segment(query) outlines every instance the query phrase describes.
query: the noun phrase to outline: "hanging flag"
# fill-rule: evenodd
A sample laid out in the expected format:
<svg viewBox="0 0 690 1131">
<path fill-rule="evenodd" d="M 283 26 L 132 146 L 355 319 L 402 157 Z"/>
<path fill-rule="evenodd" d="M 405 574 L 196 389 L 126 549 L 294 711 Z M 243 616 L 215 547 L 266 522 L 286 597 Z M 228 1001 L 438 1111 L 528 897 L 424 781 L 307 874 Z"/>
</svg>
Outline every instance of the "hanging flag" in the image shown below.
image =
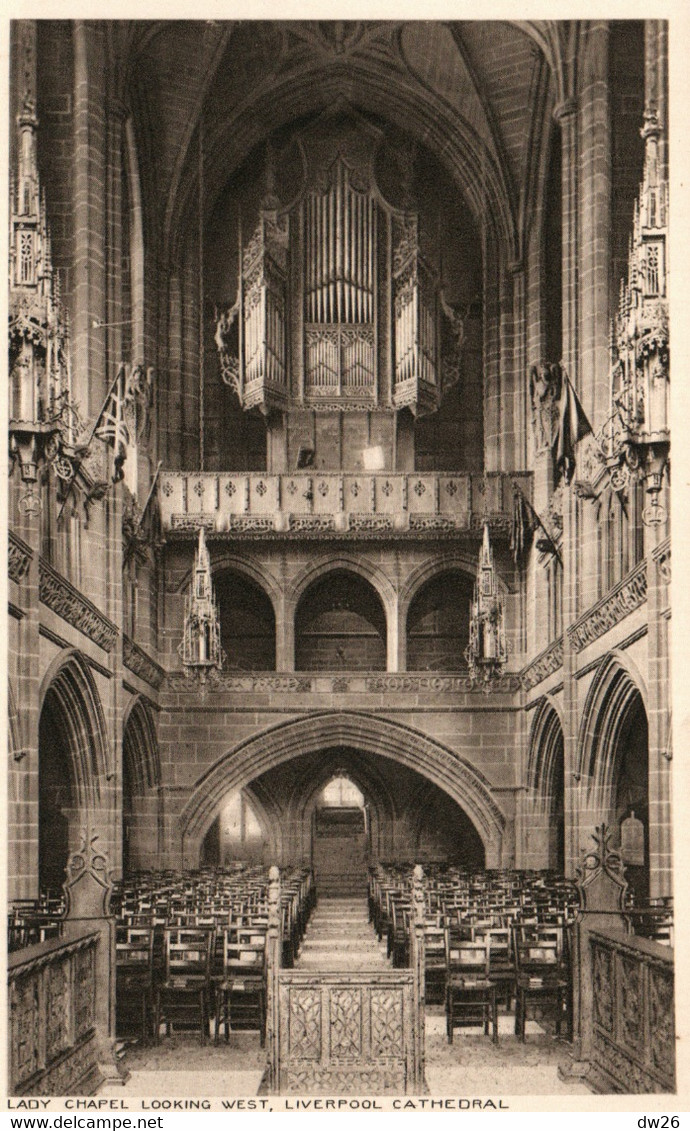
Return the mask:
<svg viewBox="0 0 690 1131">
<path fill-rule="evenodd" d="M 575 390 L 563 366 L 561 366 L 561 387 L 559 401 L 558 426 L 553 446 L 554 459 L 557 470 L 562 473 L 566 484 L 571 483 L 575 468 L 575 447 L 578 442 L 593 431 Z"/>
<path fill-rule="evenodd" d="M 112 478 L 113 483 L 119 483 L 124 477 L 123 467 L 131 440 L 130 433 L 125 416 L 126 400 L 128 393 L 126 367 L 122 364 L 106 399 L 92 434 L 110 445 L 114 453 L 114 464 Z"/>
<path fill-rule="evenodd" d="M 526 529 L 529 521 L 522 494 L 519 490 L 514 490 L 513 497 L 513 507 L 510 537 L 510 547 L 514 562 L 517 564 L 524 551 Z"/>
</svg>

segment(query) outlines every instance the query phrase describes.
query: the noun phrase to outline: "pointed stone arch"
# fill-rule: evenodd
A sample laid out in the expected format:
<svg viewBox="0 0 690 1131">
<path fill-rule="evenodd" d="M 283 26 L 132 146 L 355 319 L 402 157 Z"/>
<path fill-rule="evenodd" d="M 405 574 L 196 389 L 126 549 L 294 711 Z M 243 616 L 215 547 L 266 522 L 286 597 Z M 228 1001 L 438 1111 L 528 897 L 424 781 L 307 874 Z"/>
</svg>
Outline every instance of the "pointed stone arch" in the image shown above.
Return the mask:
<svg viewBox="0 0 690 1131">
<path fill-rule="evenodd" d="M 546 805 L 553 792 L 554 762 L 560 741 L 562 758 L 563 731 L 560 711 L 551 697 L 544 696 L 537 709 L 531 728 L 526 784 L 528 789 L 542 806 Z"/>
<path fill-rule="evenodd" d="M 555 701 L 548 694 L 540 700 L 531 728 L 526 776 L 525 816 L 525 866 L 563 871 L 565 867 L 565 790 L 564 737 L 561 713 Z"/>
<path fill-rule="evenodd" d="M 158 788 L 161 783 L 161 770 L 155 723 L 150 707 L 144 698 L 139 695 L 132 699 L 127 707 L 123 722 L 123 758 L 129 756 L 131 763 L 132 779 L 142 790 Z"/>
<path fill-rule="evenodd" d="M 588 798 L 588 807 L 594 807 L 603 803 L 613 784 L 616 767 L 617 741 L 627 714 L 638 695 L 647 714 L 647 687 L 640 673 L 625 655 L 618 650 L 613 650 L 601 663 L 586 698 L 579 735 L 579 773 Z"/>
<path fill-rule="evenodd" d="M 105 783 L 111 779 L 112 771 L 108 750 L 107 732 L 102 704 L 92 673 L 86 661 L 77 649 L 69 649 L 57 656 L 46 672 L 42 682 L 39 697 L 40 714 L 48 697 L 52 697 L 61 716 L 68 748 L 76 802 L 85 810 L 95 810 L 101 802 L 105 789 Z"/>
<path fill-rule="evenodd" d="M 155 722 L 150 706 L 142 696 L 136 696 L 129 702 L 123 722 L 122 757 L 122 846 L 124 871 L 156 866 L 158 862 L 159 789 L 161 784 L 161 769 Z"/>
<path fill-rule="evenodd" d="M 493 797 L 490 784 L 484 776 L 460 755 L 413 728 L 379 717 L 352 711 L 331 711 L 279 724 L 259 733 L 228 752 L 200 778 L 180 816 L 180 831 L 183 860 L 189 865 L 198 859 L 199 843 L 210 813 L 216 809 L 223 795 L 232 789 L 246 785 L 265 771 L 301 754 L 337 746 L 349 747 L 389 758 L 408 766 L 432 780 L 465 810 L 475 826 L 484 844 L 487 867 L 497 867 L 500 862 L 506 823 L 505 815 Z"/>
</svg>

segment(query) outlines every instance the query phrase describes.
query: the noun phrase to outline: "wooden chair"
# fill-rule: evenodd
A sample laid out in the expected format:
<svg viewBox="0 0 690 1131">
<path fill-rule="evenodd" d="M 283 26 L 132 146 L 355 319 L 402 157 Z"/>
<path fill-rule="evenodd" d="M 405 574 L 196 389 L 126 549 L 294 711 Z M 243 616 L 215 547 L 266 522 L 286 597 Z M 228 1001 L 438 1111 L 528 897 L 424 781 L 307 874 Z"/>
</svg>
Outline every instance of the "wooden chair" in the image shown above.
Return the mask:
<svg viewBox="0 0 690 1131">
<path fill-rule="evenodd" d="M 562 961 L 562 950 L 556 940 L 522 940 L 516 936 L 515 948 L 516 962 L 516 1000 L 515 1033 L 524 1043 L 527 1014 L 530 1006 L 555 1011 L 555 1034 L 560 1035 L 562 1018 L 566 1015 L 569 1035 L 572 1035 L 570 981 Z"/>
<path fill-rule="evenodd" d="M 445 997 L 447 964 L 446 959 L 445 929 L 434 925 L 425 924 L 424 937 L 425 993 L 426 1004 L 434 1004 L 443 1003 Z"/>
<path fill-rule="evenodd" d="M 266 1033 L 266 992 L 265 977 L 266 937 L 264 932 L 253 932 L 248 927 L 241 930 L 230 929 L 223 932 L 223 973 L 215 988 L 215 1043 L 218 1042 L 220 1024 L 222 1019 L 227 1042 L 230 1029 L 258 1029 L 260 1033 L 260 1046 L 264 1048 Z"/>
<path fill-rule="evenodd" d="M 448 1043 L 453 1043 L 453 1029 L 464 1025 L 484 1024 L 484 1033 L 488 1036 L 490 1020 L 492 1027 L 492 1039 L 494 1044 L 498 1044 L 498 1027 L 496 985 L 489 977 L 489 948 L 485 942 L 472 942 L 464 940 L 452 941 L 450 929 L 446 929 L 446 1014 Z"/>
<path fill-rule="evenodd" d="M 152 1034 L 153 1026 L 153 931 L 152 927 L 126 926 L 116 929 L 116 1031 L 118 1036 L 125 1036 L 137 1029 L 142 1042 L 146 1043 Z"/>
<path fill-rule="evenodd" d="M 510 1009 L 516 986 L 516 969 L 511 932 L 508 928 L 490 928 L 484 935 L 489 951 L 489 979 L 495 984 L 498 995 L 505 998 L 506 1010 Z"/>
<path fill-rule="evenodd" d="M 169 1035 L 171 1025 L 182 1029 L 199 1028 L 201 1043 L 205 1043 L 208 1033 L 210 1014 L 210 958 L 212 950 L 213 932 L 200 928 L 170 927 L 164 930 L 164 974 L 162 982 L 155 988 L 155 1041 L 159 1039 L 160 1025 L 164 1022 Z"/>
<path fill-rule="evenodd" d="M 410 912 L 409 901 L 395 900 L 392 904 L 392 922 L 389 931 L 388 957 L 392 957 L 392 965 L 397 968 L 403 968 L 409 966 L 410 930 Z"/>
</svg>

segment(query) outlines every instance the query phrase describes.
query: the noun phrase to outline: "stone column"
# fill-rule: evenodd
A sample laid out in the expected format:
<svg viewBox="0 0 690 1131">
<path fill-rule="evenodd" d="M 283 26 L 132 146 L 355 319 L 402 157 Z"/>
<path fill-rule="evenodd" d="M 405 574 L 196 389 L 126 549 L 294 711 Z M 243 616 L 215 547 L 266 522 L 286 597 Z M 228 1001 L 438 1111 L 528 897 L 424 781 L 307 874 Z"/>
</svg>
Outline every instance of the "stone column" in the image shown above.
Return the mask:
<svg viewBox="0 0 690 1131">
<path fill-rule="evenodd" d="M 580 363 L 577 388 L 585 411 L 593 427 L 597 427 L 609 413 L 610 328 L 609 277 L 611 266 L 611 135 L 608 74 L 609 44 L 608 22 L 600 21 L 588 24 L 584 47 L 580 81 L 579 112 L 577 118 L 580 141 L 578 198 L 580 221 L 580 243 L 578 248 L 580 321 L 578 348 Z"/>
</svg>

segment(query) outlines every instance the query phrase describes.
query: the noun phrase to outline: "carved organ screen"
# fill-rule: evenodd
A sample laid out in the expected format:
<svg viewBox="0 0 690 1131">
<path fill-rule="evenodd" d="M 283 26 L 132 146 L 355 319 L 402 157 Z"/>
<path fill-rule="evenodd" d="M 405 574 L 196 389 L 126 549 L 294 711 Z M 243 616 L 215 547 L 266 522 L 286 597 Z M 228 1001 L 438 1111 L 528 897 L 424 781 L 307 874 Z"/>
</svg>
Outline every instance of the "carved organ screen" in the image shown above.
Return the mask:
<svg viewBox="0 0 690 1131">
<path fill-rule="evenodd" d="M 429 216 L 424 224 L 411 194 L 412 154 L 399 156 L 400 203 L 392 203 L 383 195 L 375 175 L 376 158 L 385 141 L 382 131 L 353 112 L 327 114 L 266 152 L 266 191 L 247 243 L 240 234 L 240 264 L 236 302 L 217 319 L 216 338 L 224 381 L 234 388 L 244 409 L 257 406 L 265 413 L 303 407 L 327 412 L 408 409 L 420 415 L 438 409 L 444 389 L 458 381 L 464 323 L 444 297 L 440 267 L 440 224 L 436 239 L 429 238 Z M 298 154 L 299 179 L 290 203 L 283 204 L 275 191 L 285 150 Z"/>
</svg>

